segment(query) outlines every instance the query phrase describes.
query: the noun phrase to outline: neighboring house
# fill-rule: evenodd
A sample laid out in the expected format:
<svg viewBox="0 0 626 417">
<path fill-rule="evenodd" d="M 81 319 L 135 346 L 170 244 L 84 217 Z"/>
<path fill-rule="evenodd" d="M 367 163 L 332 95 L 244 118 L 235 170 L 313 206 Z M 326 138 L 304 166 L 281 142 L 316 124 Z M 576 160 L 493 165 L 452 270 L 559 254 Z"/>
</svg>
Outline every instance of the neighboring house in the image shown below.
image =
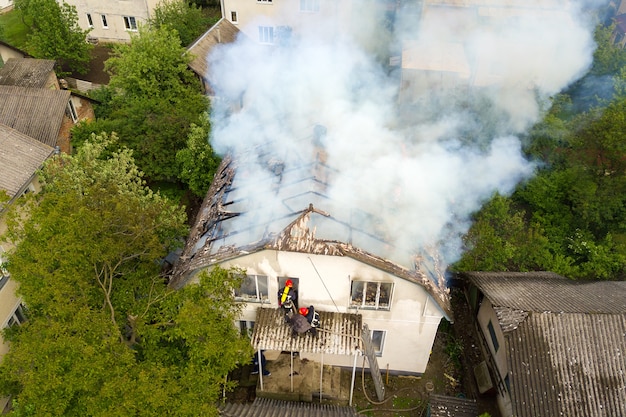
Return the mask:
<svg viewBox="0 0 626 417">
<path fill-rule="evenodd" d="M 268 158 L 266 177 L 250 188 L 245 188 L 245 179 L 252 177 L 228 157 L 224 159 L 216 174 L 181 255 L 173 268 L 170 287 L 179 288 L 198 279 L 198 273 L 216 266 L 242 268 L 246 274 L 244 285 L 234 294 L 235 300 L 246 303 L 238 324 L 243 332 L 249 331 L 254 348 L 278 351 L 300 351 L 300 356 L 335 366 L 351 367 L 367 346 L 360 338 L 370 336 L 378 367 L 395 374 L 422 374 L 425 370 L 441 318 L 451 320 L 451 308 L 443 277 L 435 258 L 410 254 L 397 263 L 390 260 L 392 244 L 377 231 L 364 229 L 364 217 L 371 216 L 355 207 L 351 210 L 336 209 L 324 193 L 333 171 L 320 161 L 300 171 L 283 171 L 279 158 Z M 299 306 L 313 305 L 320 313 L 323 330 L 317 339 L 308 334 L 294 339 L 279 311 L 277 293 L 287 279 L 291 279 L 299 293 Z M 266 184 L 271 188 L 266 198 L 281 204 L 257 207 L 250 204 L 255 193 L 263 195 Z"/>
<path fill-rule="evenodd" d="M 7 12 L 13 9 L 13 0 L 0 0 L 0 14 L 6 13 Z"/>
<path fill-rule="evenodd" d="M 194 57 L 193 61 L 189 64 L 190 69 L 194 72 L 201 81 L 203 86 L 204 92 L 210 95 L 213 93 L 209 83 L 210 70 L 208 64 L 208 57 L 212 50 L 219 45 L 231 43 L 235 41 L 240 33 L 239 29 L 226 19 L 222 18 L 218 22 L 202 35 L 188 47 L 188 52 Z"/>
<path fill-rule="evenodd" d="M 574 281 L 550 272 L 471 272 L 462 274 L 466 287 L 466 295 L 472 312 L 476 319 L 485 360 L 477 369 L 477 379 L 482 391 L 492 390 L 496 392 L 503 417 L 567 416 L 572 417 L 626 416 L 626 281 Z"/>
<path fill-rule="evenodd" d="M 36 173 L 45 161 L 56 151 L 52 148 L 10 127 L 0 123 L 0 190 L 6 193 L 10 200 L 0 206 L 0 235 L 4 234 L 6 227 L 4 219 L 4 209 L 23 194 L 30 192 L 38 192 L 40 188 Z M 0 243 L 0 329 L 22 323 L 25 319 L 24 308 L 20 299 L 15 292 L 17 284 L 11 280 L 8 272 L 3 266 L 3 252 L 10 249 L 6 243 Z M 0 332 L 0 359 L 8 350 L 8 345 L 4 342 Z M 0 398 L 0 413 L 9 405 L 9 398 Z"/>
<path fill-rule="evenodd" d="M 2 67 L 6 61 L 12 58 L 24 58 L 30 56 L 26 52 L 14 47 L 6 42 L 0 40 L 0 67 Z"/>
<path fill-rule="evenodd" d="M 148 19 L 152 18 L 155 10 L 159 3 L 169 0 L 114 0 L 110 1 L 92 0 L 63 0 L 68 4 L 75 6 L 78 16 L 78 23 L 82 30 L 92 29 L 87 38 L 94 43 L 101 42 L 129 42 L 131 33 L 138 31 L 138 27 L 147 23 Z"/>
<path fill-rule="evenodd" d="M 94 119 L 93 100 L 82 94 L 62 89 L 60 84 L 54 72 L 54 61 L 49 60 L 26 58 L 10 58 L 0 70 L 0 122 L 18 130 L 50 146 L 59 146 L 61 151 L 69 153 L 71 149 L 70 142 L 70 129 L 77 122 L 84 119 Z"/>
<path fill-rule="evenodd" d="M 220 406 L 220 415 L 226 416 L 253 417 L 284 417 L 288 416 L 309 417 L 357 417 L 360 415 L 351 407 L 347 407 L 335 405 L 309 404 L 300 402 L 291 402 L 261 398 L 256 398 L 253 403 L 240 404 L 232 403 L 224 404 Z"/>
<path fill-rule="evenodd" d="M 619 46 L 623 49 L 626 45 L 626 13 L 618 14 L 614 19 L 615 27 L 613 30 L 613 40 L 614 44 Z"/>
</svg>

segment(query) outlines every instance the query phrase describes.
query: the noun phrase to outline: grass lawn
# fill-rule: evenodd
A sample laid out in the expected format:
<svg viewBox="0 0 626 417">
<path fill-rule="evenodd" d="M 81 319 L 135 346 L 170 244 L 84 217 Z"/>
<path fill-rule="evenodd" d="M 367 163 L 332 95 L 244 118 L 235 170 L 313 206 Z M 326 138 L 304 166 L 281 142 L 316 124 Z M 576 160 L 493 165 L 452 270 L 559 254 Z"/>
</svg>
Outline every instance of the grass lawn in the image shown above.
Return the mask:
<svg viewBox="0 0 626 417">
<path fill-rule="evenodd" d="M 26 50 L 26 36 L 28 32 L 28 27 L 24 25 L 21 19 L 21 12 L 17 10 L 14 10 L 7 13 L 0 15 L 0 39 L 9 44 L 19 49 Z"/>
</svg>

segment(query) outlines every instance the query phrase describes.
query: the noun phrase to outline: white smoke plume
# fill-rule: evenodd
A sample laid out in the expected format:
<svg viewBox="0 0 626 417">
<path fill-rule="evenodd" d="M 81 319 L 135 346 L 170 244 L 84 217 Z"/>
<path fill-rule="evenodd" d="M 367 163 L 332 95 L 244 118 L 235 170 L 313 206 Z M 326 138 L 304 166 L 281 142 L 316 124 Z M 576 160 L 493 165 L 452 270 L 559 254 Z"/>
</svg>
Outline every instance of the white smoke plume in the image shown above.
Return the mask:
<svg viewBox="0 0 626 417">
<path fill-rule="evenodd" d="M 333 202 L 320 209 L 333 213 L 343 205 L 357 208 L 376 217 L 376 224 L 362 226 L 385 231 L 397 247 L 413 252 L 427 246 L 440 246 L 448 264 L 459 258 L 460 236 L 468 229 L 470 216 L 496 191 L 508 195 L 520 181 L 533 175 L 534 165 L 523 157 L 519 136 L 540 118 L 546 101 L 581 76 L 590 66 L 594 47 L 589 14 L 581 12 L 575 3 L 562 0 L 492 0 L 483 7 L 426 7 L 422 10 L 399 10 L 393 33 L 382 30 L 380 17 L 384 10 L 368 7 L 352 7 L 347 25 L 344 15 L 322 15 L 312 24 L 295 28 L 289 38 L 271 47 L 240 39 L 233 44 L 223 45 L 211 55 L 212 85 L 220 100 L 213 104 L 211 143 L 219 153 L 243 153 L 260 146 L 285 164 L 285 171 L 310 163 L 315 156 L 312 138 L 315 125 L 325 127 L 323 140 L 329 166 L 336 170 L 327 193 Z M 246 168 L 258 201 L 248 203 L 265 208 L 269 217 L 282 202 L 271 200 L 271 192 L 262 190 L 268 167 L 252 157 Z M 400 58 L 405 70 L 389 65 L 388 55 Z M 242 103 L 242 109 L 232 112 L 219 103 Z"/>
</svg>

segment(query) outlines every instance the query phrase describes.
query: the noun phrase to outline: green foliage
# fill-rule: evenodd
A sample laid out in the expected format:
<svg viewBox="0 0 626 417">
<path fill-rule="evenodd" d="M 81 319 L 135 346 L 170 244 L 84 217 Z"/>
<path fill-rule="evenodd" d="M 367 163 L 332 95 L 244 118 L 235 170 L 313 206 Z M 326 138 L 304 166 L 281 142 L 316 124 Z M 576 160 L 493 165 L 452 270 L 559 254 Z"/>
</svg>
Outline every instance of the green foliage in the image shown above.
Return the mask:
<svg viewBox="0 0 626 417">
<path fill-rule="evenodd" d="M 0 15 L 0 39 L 17 48 L 26 51 L 27 49 L 27 36 L 29 28 L 24 24 L 21 11 L 18 8 L 11 11 Z"/>
<path fill-rule="evenodd" d="M 208 29 L 210 21 L 205 15 L 199 5 L 196 5 L 185 0 L 176 0 L 174 1 L 163 1 L 158 4 L 148 22 L 152 26 L 157 29 L 164 26 L 176 30 L 180 38 L 181 45 L 188 46 Z"/>
<path fill-rule="evenodd" d="M 206 194 L 213 179 L 213 175 L 219 165 L 220 161 L 219 157 L 214 152 L 208 141 L 210 128 L 208 112 L 201 116 L 199 125 L 192 125 L 187 141 L 186 147 L 179 151 L 175 157 L 179 166 L 179 179 L 188 185 L 189 190 L 197 196 L 203 198 Z"/>
<path fill-rule="evenodd" d="M 594 39 L 597 46 L 594 55 L 593 65 L 591 71 L 592 75 L 614 75 L 618 73 L 620 69 L 626 65 L 626 51 L 618 46 L 613 44 L 613 32 L 616 24 L 607 26 L 598 25 L 594 33 Z"/>
<path fill-rule="evenodd" d="M 240 336 L 233 323 L 240 309 L 232 300 L 232 289 L 240 285 L 240 274 L 218 268 L 200 276 L 199 281 L 178 291 L 168 289 L 160 275 L 158 262 L 185 232 L 183 211 L 146 187 L 128 151 L 113 153 L 106 159 L 107 149 L 114 148 L 114 138 L 100 136 L 84 144 L 74 156 L 60 155 L 46 164 L 42 172 L 43 191 L 27 200 L 24 206 L 10 212 L 8 237 L 19 245 L 9 255 L 9 268 L 29 309 L 29 322 L 4 335 L 11 341 L 11 349 L 0 365 L 0 394 L 12 394 L 16 400 L 14 415 L 108 416 L 113 415 L 147 416 L 173 415 L 190 416 L 200 415 L 217 416 L 215 405 L 224 386 L 224 376 L 236 366 L 249 360 L 252 352 L 248 341 Z"/>
<path fill-rule="evenodd" d="M 87 69 L 87 65 L 90 59 L 90 51 L 93 46 L 85 41 L 89 30 L 82 30 L 78 24 L 78 17 L 75 7 L 63 2 L 59 4 L 56 0 L 15 0 L 15 7 L 21 11 L 25 23 L 30 29 L 27 38 L 28 51 L 35 57 L 56 60 L 57 66 L 57 72 L 62 73 L 64 71 L 84 73 Z"/>
<path fill-rule="evenodd" d="M 132 149 L 138 165 L 150 181 L 175 180 L 180 176 L 176 160 L 176 152 L 186 147 L 186 139 L 192 125 L 208 107 L 208 100 L 202 95 L 199 82 L 187 66 L 191 59 L 185 49 L 181 47 L 175 32 L 167 27 L 162 27 L 158 29 L 140 28 L 138 34 L 131 35 L 131 44 L 116 45 L 113 55 L 105 64 L 105 68 L 112 73 L 109 87 L 101 92 L 104 97 L 111 97 L 103 109 L 110 124 L 108 127 L 118 133 L 122 145 Z"/>
</svg>

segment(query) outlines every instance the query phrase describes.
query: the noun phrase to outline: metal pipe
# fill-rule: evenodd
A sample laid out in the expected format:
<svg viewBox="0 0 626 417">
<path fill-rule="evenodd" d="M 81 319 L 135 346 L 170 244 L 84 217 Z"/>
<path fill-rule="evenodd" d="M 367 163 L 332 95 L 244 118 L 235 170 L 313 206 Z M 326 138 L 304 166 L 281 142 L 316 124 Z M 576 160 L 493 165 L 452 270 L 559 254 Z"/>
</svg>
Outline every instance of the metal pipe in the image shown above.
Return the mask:
<svg viewBox="0 0 626 417">
<path fill-rule="evenodd" d="M 263 382 L 263 367 L 261 357 L 262 353 L 260 348 L 259 348 L 257 353 L 258 367 L 260 382 L 261 391 L 265 390 L 264 389 Z"/>
<path fill-rule="evenodd" d="M 355 380 L 356 364 L 357 364 L 358 352 L 354 354 L 354 360 L 352 373 L 352 377 L 350 391 L 349 405 L 352 406 L 353 395 L 354 389 Z"/>
</svg>

